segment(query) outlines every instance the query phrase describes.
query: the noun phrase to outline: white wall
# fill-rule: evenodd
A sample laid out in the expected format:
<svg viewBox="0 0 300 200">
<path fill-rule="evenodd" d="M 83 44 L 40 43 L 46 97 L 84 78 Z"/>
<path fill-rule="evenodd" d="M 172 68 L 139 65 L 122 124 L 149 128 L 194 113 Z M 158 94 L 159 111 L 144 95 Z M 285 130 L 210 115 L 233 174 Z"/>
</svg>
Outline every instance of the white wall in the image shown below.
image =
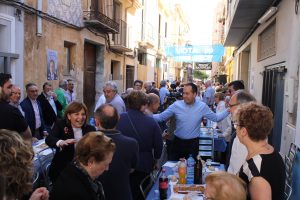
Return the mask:
<svg viewBox="0 0 300 200">
<path fill-rule="evenodd" d="M 11 62 L 11 72 L 13 79 L 13 83 L 20 86 L 22 88 L 24 88 L 24 69 L 23 65 L 24 65 L 23 59 L 24 43 L 24 13 L 22 10 L 22 15 L 20 16 L 20 20 L 19 18 L 15 16 L 15 8 L 1 4 L 0 7 L 0 20 L 5 23 L 7 28 L 5 28 L 5 32 L 1 33 L 1 39 L 0 41 L 1 47 L 0 51 L 9 53 L 18 54 L 19 54 L 19 59 L 12 59 Z"/>
<path fill-rule="evenodd" d="M 253 88 L 248 88 L 252 94 L 256 97 L 259 102 L 261 102 L 262 96 L 263 77 L 261 73 L 263 72 L 265 66 L 281 62 L 285 62 L 287 70 L 285 77 L 285 85 L 287 85 L 287 80 L 291 79 L 295 80 L 295 83 L 298 83 L 298 78 L 297 74 L 299 69 L 300 61 L 300 14 L 296 15 L 294 11 L 294 1 L 283 0 L 279 6 L 277 14 L 267 22 L 265 24 L 261 24 L 254 33 L 242 47 L 237 52 L 234 59 L 235 63 L 235 69 L 234 78 L 237 78 L 236 70 L 238 69 L 238 55 L 250 45 L 251 56 L 250 59 L 250 83 L 252 78 L 254 82 Z M 276 55 L 261 61 L 257 61 L 258 35 L 276 18 Z M 294 141 L 295 136 L 299 146 L 300 142 L 300 116 L 298 116 L 296 130 L 294 125 L 289 123 L 289 115 L 287 111 L 287 106 L 288 98 L 295 98 L 295 96 L 291 97 L 291 95 L 286 95 L 284 98 L 282 129 L 281 151 L 285 152 L 288 147 L 287 146 L 288 141 Z M 295 112 L 300 111 L 300 102 L 298 98 L 298 108 L 294 108 Z M 300 91 L 298 88 L 298 96 L 300 96 Z"/>
</svg>

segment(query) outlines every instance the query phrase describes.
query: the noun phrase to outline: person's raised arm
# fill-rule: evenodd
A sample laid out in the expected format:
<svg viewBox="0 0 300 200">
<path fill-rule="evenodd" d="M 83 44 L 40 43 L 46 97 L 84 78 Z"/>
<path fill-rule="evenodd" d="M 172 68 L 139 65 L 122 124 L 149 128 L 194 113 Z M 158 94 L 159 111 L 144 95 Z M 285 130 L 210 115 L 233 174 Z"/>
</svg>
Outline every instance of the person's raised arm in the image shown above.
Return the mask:
<svg viewBox="0 0 300 200">
<path fill-rule="evenodd" d="M 161 113 L 157 114 L 154 114 L 153 117 L 156 122 L 160 122 L 168 120 L 168 119 L 174 115 L 175 103 L 173 104 L 166 109 L 166 110 Z"/>
</svg>

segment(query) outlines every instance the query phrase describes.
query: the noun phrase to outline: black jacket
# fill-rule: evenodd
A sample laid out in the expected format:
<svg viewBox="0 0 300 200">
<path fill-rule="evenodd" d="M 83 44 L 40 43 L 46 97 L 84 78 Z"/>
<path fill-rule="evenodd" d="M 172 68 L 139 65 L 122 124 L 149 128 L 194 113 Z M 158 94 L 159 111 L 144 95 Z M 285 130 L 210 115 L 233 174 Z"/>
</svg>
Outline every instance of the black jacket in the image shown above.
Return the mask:
<svg viewBox="0 0 300 200">
<path fill-rule="evenodd" d="M 71 125 L 67 124 L 66 120 L 57 120 L 51 132 L 47 137 L 45 141 L 48 146 L 56 149 L 56 152 L 52 161 L 49 171 L 49 176 L 52 182 L 56 181 L 55 180 L 61 172 L 73 159 L 75 151 L 75 147 L 74 144 L 65 147 L 61 149 L 56 146 L 56 144 L 59 140 L 74 139 L 74 133 L 72 128 Z M 82 128 L 82 133 L 83 135 L 89 132 L 94 131 L 95 131 L 95 127 L 94 127 L 90 125 L 84 125 Z"/>
<path fill-rule="evenodd" d="M 103 190 L 102 188 L 98 190 L 98 193 L 95 192 L 92 187 L 90 183 L 86 174 L 85 174 L 72 163 L 72 164 L 68 165 L 65 170 L 62 171 L 62 172 L 53 185 L 53 188 L 50 193 L 50 197 L 49 200 L 103 200 L 105 199 L 104 195 Z"/>
<path fill-rule="evenodd" d="M 57 117 L 57 114 L 56 116 L 55 112 L 43 93 L 41 93 L 38 97 L 37 99 L 40 103 L 44 119 L 45 125 L 52 126 L 55 121 L 56 121 Z M 55 107 L 56 105 L 57 112 L 62 110 L 62 106 L 58 100 L 57 100 L 53 102 L 55 102 Z"/>
</svg>

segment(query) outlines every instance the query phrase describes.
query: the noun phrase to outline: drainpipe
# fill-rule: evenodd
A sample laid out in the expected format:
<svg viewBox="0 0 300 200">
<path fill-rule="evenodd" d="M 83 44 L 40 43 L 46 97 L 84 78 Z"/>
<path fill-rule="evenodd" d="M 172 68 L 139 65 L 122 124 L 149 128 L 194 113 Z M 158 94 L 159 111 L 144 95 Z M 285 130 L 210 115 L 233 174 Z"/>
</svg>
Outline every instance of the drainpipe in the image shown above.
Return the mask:
<svg viewBox="0 0 300 200">
<path fill-rule="evenodd" d="M 37 16 L 37 36 L 41 37 L 42 35 L 42 18 L 39 16 Z M 37 9 L 38 11 L 42 11 L 42 0 L 37 0 Z"/>
<path fill-rule="evenodd" d="M 124 52 L 123 53 L 123 60 L 124 64 L 123 71 L 123 90 L 127 89 L 126 88 L 126 56 Z M 128 25 L 127 20 L 127 13 L 128 9 L 132 8 L 134 4 L 134 1 L 136 0 L 132 0 L 132 1 L 131 5 L 125 8 L 125 23 L 127 23 L 127 25 Z M 126 32 L 126 36 L 128 36 L 128 26 L 127 26 Z M 127 45 L 128 40 L 127 40 L 126 45 Z M 127 39 L 128 39 L 129 38 L 125 38 Z"/>
</svg>

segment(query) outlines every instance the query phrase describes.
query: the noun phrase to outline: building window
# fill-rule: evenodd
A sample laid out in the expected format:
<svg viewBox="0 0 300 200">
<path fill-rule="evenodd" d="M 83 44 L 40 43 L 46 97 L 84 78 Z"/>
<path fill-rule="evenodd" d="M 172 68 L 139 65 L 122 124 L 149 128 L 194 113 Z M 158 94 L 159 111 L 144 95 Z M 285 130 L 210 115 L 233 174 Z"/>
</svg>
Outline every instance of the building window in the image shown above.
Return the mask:
<svg viewBox="0 0 300 200">
<path fill-rule="evenodd" d="M 139 52 L 138 54 L 138 58 L 139 64 L 143 65 L 147 65 L 147 54 L 143 52 Z"/>
<path fill-rule="evenodd" d="M 122 79 L 121 72 L 120 74 L 121 70 L 121 63 L 118 61 L 116 61 L 112 60 L 111 63 L 111 80 L 120 80 Z"/>
<path fill-rule="evenodd" d="M 276 40 L 275 42 L 276 36 L 276 20 L 273 21 L 260 35 L 259 33 L 258 40 L 258 48 L 257 57 L 258 61 L 262 60 L 275 55 L 276 53 Z"/>
<path fill-rule="evenodd" d="M 63 61 L 62 67 L 62 71 L 63 75 L 70 75 L 70 71 L 73 70 L 74 70 L 75 64 L 74 59 L 75 61 L 75 44 L 65 41 L 64 44 Z"/>
</svg>

